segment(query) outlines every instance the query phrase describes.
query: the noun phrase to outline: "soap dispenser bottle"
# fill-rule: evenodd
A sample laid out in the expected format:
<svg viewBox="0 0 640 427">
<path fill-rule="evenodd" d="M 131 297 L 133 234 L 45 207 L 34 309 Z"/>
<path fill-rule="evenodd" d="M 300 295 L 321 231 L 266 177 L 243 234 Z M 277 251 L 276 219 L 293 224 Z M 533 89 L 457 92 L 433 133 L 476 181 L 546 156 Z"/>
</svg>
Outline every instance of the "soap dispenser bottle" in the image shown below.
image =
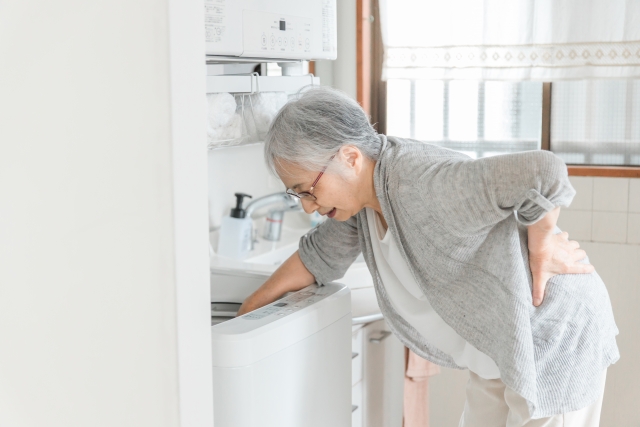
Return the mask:
<svg viewBox="0 0 640 427">
<path fill-rule="evenodd" d="M 250 217 L 246 217 L 246 210 L 242 208 L 244 197 L 252 198 L 252 196 L 242 193 L 235 193 L 236 201 L 236 207 L 231 209 L 230 215 L 223 218 L 221 224 L 218 245 L 218 255 L 235 259 L 241 259 L 245 257 L 249 251 L 251 246 L 252 232 L 252 221 Z"/>
</svg>

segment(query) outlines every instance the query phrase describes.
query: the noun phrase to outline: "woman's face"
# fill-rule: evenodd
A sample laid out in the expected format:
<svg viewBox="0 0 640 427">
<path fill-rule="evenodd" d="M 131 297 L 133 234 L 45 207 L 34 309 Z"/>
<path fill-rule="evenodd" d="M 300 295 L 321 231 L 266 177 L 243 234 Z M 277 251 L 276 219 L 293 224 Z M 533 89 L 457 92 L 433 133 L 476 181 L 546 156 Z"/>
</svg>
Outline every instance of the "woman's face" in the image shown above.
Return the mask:
<svg viewBox="0 0 640 427">
<path fill-rule="evenodd" d="M 340 221 L 345 221 L 359 212 L 364 206 L 362 198 L 363 174 L 363 157 L 359 150 L 344 146 L 331 162 L 325 173 L 320 178 L 312 192 L 316 199 L 308 198 L 302 198 L 301 203 L 305 212 L 309 214 L 315 211 L 321 214 Z M 278 172 L 280 178 L 287 188 L 299 193 L 308 192 L 313 183 L 317 178 L 320 172 L 306 170 L 294 164 L 283 162 L 282 167 Z"/>
</svg>

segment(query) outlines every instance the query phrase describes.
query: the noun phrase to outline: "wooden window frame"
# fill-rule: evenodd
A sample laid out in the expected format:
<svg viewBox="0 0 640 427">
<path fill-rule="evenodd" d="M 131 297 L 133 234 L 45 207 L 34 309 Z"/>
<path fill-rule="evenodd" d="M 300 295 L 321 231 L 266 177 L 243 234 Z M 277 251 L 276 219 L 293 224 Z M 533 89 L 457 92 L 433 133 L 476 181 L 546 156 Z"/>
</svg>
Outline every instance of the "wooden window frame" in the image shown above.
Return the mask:
<svg viewBox="0 0 640 427">
<path fill-rule="evenodd" d="M 357 102 L 361 105 L 367 115 L 371 116 L 371 92 L 372 88 L 371 81 L 373 57 L 372 52 L 372 31 L 371 26 L 372 12 L 370 0 L 356 0 L 356 70 L 357 74 L 356 87 Z"/>
<path fill-rule="evenodd" d="M 372 84 L 371 80 L 373 59 L 372 54 L 372 34 L 371 25 L 372 13 L 370 0 L 356 0 L 356 74 L 357 102 L 363 107 L 367 115 L 371 115 Z M 640 167 L 612 166 L 567 165 L 569 176 L 617 177 L 640 178 Z M 541 143 L 541 150 L 551 150 L 551 107 L 552 83 L 543 83 L 542 118 Z"/>
</svg>

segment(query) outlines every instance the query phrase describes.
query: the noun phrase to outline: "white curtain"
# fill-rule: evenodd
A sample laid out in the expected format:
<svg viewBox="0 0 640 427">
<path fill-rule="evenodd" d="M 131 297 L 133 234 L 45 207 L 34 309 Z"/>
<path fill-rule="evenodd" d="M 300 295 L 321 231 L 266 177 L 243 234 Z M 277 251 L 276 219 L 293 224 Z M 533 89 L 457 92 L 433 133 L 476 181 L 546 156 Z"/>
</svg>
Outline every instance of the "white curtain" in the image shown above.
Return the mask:
<svg viewBox="0 0 640 427">
<path fill-rule="evenodd" d="M 466 79 L 489 80 L 530 80 L 549 81 L 578 79 L 625 78 L 640 77 L 640 0 L 381 0 L 381 15 L 385 52 L 383 79 Z"/>
</svg>

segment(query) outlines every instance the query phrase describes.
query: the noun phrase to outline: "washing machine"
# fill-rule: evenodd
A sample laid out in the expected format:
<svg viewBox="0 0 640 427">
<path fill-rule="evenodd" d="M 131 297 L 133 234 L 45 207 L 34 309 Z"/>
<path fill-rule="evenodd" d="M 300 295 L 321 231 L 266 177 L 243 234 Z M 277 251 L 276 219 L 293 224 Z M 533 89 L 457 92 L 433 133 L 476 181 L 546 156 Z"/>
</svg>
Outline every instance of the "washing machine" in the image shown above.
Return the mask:
<svg viewBox="0 0 640 427">
<path fill-rule="evenodd" d="M 212 302 L 212 337 L 214 400 L 214 427 L 347 427 L 351 425 L 351 305 L 349 287 L 333 283 L 323 286 L 313 285 L 288 295 L 273 303 L 239 317 L 234 317 L 239 307 L 238 303 Z"/>
</svg>

